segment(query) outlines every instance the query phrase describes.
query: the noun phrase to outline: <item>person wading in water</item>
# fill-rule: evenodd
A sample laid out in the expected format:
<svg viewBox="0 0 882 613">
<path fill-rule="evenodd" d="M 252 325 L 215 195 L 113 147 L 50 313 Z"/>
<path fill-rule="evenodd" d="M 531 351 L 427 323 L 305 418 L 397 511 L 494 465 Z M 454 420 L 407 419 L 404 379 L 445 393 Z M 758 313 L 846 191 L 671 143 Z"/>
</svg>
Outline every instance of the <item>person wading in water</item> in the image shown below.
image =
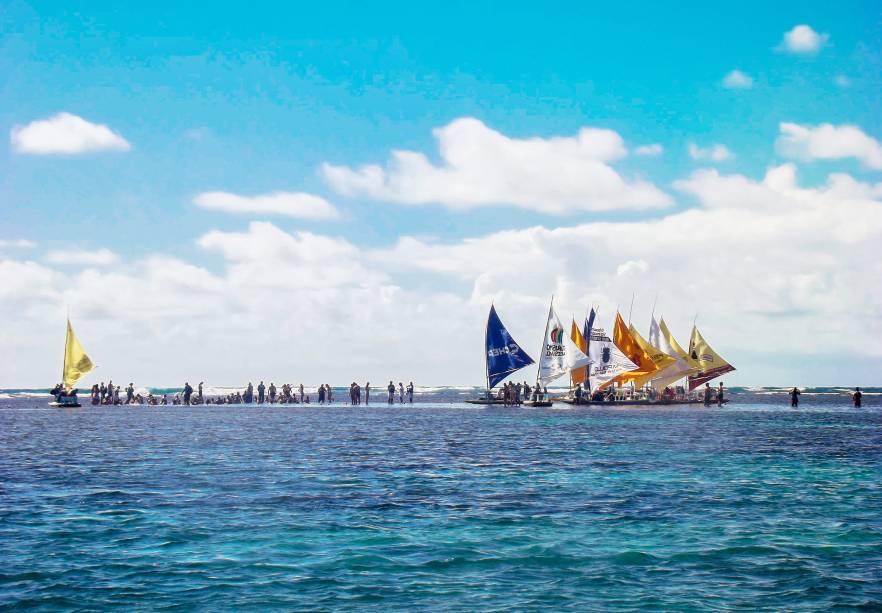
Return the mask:
<svg viewBox="0 0 882 613">
<path fill-rule="evenodd" d="M 800 391 L 795 387 L 790 392 L 791 403 L 790 401 L 790 406 L 794 408 L 798 407 Z"/>
</svg>

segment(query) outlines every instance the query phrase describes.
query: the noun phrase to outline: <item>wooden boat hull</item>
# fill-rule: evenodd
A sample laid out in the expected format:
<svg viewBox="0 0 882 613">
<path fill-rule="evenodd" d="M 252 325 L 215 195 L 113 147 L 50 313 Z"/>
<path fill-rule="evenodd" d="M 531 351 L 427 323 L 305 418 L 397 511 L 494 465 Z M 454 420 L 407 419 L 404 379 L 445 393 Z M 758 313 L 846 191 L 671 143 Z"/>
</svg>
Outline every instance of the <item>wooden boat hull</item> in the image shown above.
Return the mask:
<svg viewBox="0 0 882 613">
<path fill-rule="evenodd" d="M 465 400 L 466 403 L 476 405 L 494 405 L 501 406 L 505 405 L 505 401 L 501 399 L 493 398 L 480 398 L 478 399 L 473 399 Z M 512 404 L 509 406 L 518 406 L 525 403 L 517 402 L 519 403 Z"/>
<path fill-rule="evenodd" d="M 561 398 L 557 401 L 572 405 L 585 406 L 605 406 L 609 407 L 616 406 L 663 406 L 686 405 L 694 405 L 692 404 L 704 405 L 704 401 L 699 399 L 681 400 L 648 400 L 644 399 L 640 400 L 603 401 L 583 400 L 577 402 L 573 399 L 565 398 Z M 716 401 L 709 403 L 709 406 L 717 405 Z M 724 399 L 723 404 L 728 403 L 728 399 Z"/>
<path fill-rule="evenodd" d="M 544 400 L 540 401 L 527 401 L 522 404 L 527 407 L 536 408 L 545 408 L 553 406 L 553 401 L 549 400 Z"/>
<path fill-rule="evenodd" d="M 70 403 L 60 403 L 56 401 L 48 402 L 48 406 L 58 408 L 77 408 L 83 406 L 77 401 Z"/>
</svg>

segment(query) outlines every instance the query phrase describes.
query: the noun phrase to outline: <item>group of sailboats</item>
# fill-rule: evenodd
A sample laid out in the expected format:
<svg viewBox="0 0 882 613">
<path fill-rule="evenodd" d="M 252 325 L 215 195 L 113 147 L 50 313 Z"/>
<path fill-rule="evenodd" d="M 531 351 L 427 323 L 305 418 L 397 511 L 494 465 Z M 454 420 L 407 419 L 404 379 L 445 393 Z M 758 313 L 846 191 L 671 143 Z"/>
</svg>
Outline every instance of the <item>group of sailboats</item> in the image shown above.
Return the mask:
<svg viewBox="0 0 882 613">
<path fill-rule="evenodd" d="M 581 327 L 573 319 L 568 335 L 556 312 L 552 299 L 540 354 L 535 389 L 540 392 L 538 405 L 535 398 L 525 398 L 525 405 L 548 406 L 551 402 L 540 395 L 548 385 L 568 374 L 571 386 L 570 392 L 554 399 L 571 404 L 621 404 L 632 405 L 655 404 L 688 404 L 706 402 L 708 397 L 694 394 L 697 387 L 736 369 L 710 347 L 694 324 L 688 350 L 683 349 L 671 333 L 663 317 L 658 320 L 652 315 L 647 339 L 631 324 L 626 324 L 620 313 L 616 312 L 612 337 L 600 326 L 597 309 L 592 308 Z M 474 404 L 502 404 L 503 400 L 494 395 L 493 388 L 510 375 L 535 362 L 512 337 L 491 305 L 485 338 L 487 394 L 485 398 L 468 401 Z"/>
</svg>

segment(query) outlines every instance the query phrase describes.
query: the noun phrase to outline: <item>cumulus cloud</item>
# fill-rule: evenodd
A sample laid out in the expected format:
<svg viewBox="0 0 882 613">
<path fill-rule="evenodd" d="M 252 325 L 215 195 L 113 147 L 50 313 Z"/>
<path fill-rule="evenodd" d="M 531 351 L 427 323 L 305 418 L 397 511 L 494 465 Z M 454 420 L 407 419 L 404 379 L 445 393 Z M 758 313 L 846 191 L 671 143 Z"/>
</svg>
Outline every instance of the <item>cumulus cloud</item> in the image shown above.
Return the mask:
<svg viewBox="0 0 882 613">
<path fill-rule="evenodd" d="M 323 220 L 334 219 L 339 216 L 337 209 L 328 201 L 316 195 L 299 192 L 275 192 L 252 196 L 246 196 L 220 191 L 212 191 L 198 194 L 193 201 L 197 206 L 202 208 L 234 213 L 257 215 L 279 215 L 312 220 Z"/>
<path fill-rule="evenodd" d="M 673 183 L 674 191 L 695 200 L 695 206 L 649 219 L 507 230 L 448 241 L 406 236 L 390 247 L 364 247 L 339 237 L 307 232 L 287 232 L 269 222 L 253 222 L 239 232 L 210 231 L 195 239 L 205 266 L 160 254 L 114 266 L 72 271 L 54 263 L 0 255 L 0 342 L 17 360 L 0 375 L 0 387 L 34 384 L 57 377 L 56 367 L 45 360 L 61 343 L 66 305 L 70 305 L 79 336 L 102 369 L 94 377 L 158 384 L 179 384 L 195 378 L 240 385 L 255 379 L 311 383 L 412 378 L 418 383 L 479 383 L 484 369 L 481 347 L 488 304 L 494 300 L 508 328 L 525 347 L 539 345 L 551 293 L 561 314 L 581 317 L 589 304 L 600 304 L 600 322 L 609 325 L 616 305 L 627 305 L 633 291 L 639 292 L 632 321 L 643 331 L 648 319 L 652 296 L 659 292 L 658 309 L 684 343 L 697 310 L 707 338 L 739 367 L 735 381 L 778 384 L 751 356 L 766 352 L 783 359 L 798 353 L 836 356 L 820 367 L 832 379 L 816 383 L 842 384 L 833 377 L 854 376 L 856 366 L 882 360 L 882 348 L 865 340 L 882 334 L 882 272 L 882 259 L 868 257 L 882 240 L 882 183 L 862 182 L 845 173 L 833 173 L 817 187 L 802 186 L 793 163 L 770 168 L 760 179 L 704 167 Z"/>
<path fill-rule="evenodd" d="M 433 131 L 438 144 L 440 163 L 435 165 L 423 152 L 396 150 L 385 167 L 374 164 L 353 168 L 325 163 L 321 168 L 322 175 L 331 188 L 346 196 L 357 196 L 409 205 L 436 203 L 455 209 L 508 205 L 554 214 L 578 211 L 662 208 L 672 203 L 670 197 L 651 183 L 638 179 L 628 179 L 614 169 L 612 163 L 626 156 L 627 151 L 620 135 L 612 130 L 583 127 L 574 137 L 512 138 L 492 129 L 475 118 L 461 118 Z"/>
<path fill-rule="evenodd" d="M 730 71 L 723 79 L 722 82 L 723 86 L 729 89 L 748 89 L 752 87 L 754 82 L 753 78 L 745 73 L 737 69 Z"/>
<path fill-rule="evenodd" d="M 780 135 L 776 142 L 777 151 L 787 157 L 805 160 L 825 160 L 849 158 L 855 158 L 871 169 L 882 170 L 882 143 L 868 135 L 856 126 L 848 125 L 835 126 L 831 124 L 823 124 L 816 126 L 808 126 L 785 122 L 780 124 Z"/>
<path fill-rule="evenodd" d="M 783 39 L 776 49 L 780 51 L 796 54 L 814 54 L 820 51 L 827 43 L 829 39 L 829 34 L 825 33 L 818 33 L 807 24 L 802 24 L 796 26 L 789 31 L 784 33 Z"/>
<path fill-rule="evenodd" d="M 708 160 L 717 162 L 729 160 L 734 158 L 735 154 L 724 145 L 720 144 L 714 144 L 706 148 L 700 147 L 694 143 L 689 143 L 688 148 L 689 156 L 696 160 Z"/>
<path fill-rule="evenodd" d="M 50 250 L 43 259 L 50 264 L 78 266 L 106 266 L 115 263 L 118 259 L 117 254 L 106 248 L 102 248 L 95 250 L 88 250 L 77 248 L 68 248 L 64 249 Z"/>
<path fill-rule="evenodd" d="M 635 155 L 640 156 L 648 156 L 646 157 L 658 156 L 662 154 L 664 149 L 662 145 L 657 143 L 641 145 L 634 149 Z"/>
<path fill-rule="evenodd" d="M 127 151 L 132 147 L 122 136 L 105 125 L 93 123 L 73 114 L 62 112 L 46 119 L 32 121 L 25 126 L 13 126 L 10 137 L 12 147 L 16 152 L 30 154 L 65 154 L 70 155 L 101 151 Z"/>
</svg>

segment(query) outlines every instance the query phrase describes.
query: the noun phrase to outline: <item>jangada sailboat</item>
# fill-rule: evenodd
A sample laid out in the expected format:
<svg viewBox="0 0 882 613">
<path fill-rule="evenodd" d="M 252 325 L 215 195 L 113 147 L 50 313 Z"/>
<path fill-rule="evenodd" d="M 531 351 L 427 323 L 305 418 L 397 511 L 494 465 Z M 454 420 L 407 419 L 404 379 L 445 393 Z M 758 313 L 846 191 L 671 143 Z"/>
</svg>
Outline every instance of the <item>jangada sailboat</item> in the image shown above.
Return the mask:
<svg viewBox="0 0 882 613">
<path fill-rule="evenodd" d="M 93 364 L 77 338 L 68 319 L 63 362 L 62 382 L 50 391 L 55 397 L 55 401 L 49 403 L 50 406 L 61 407 L 80 407 L 77 397 L 77 391 L 73 386 L 86 374 L 94 368 Z"/>
<path fill-rule="evenodd" d="M 545 389 L 548 384 L 562 376 L 567 375 L 589 366 L 592 361 L 566 332 L 564 327 L 554 309 L 552 301 L 549 311 L 541 353 L 536 383 L 537 391 Z M 552 401 L 546 397 L 544 390 L 541 396 L 524 402 L 525 406 L 540 407 L 552 407 Z"/>
<path fill-rule="evenodd" d="M 487 388 L 486 397 L 465 401 L 470 404 L 487 405 L 505 404 L 503 399 L 493 397 L 492 388 L 511 374 L 525 367 L 534 363 L 533 359 L 518 345 L 501 321 L 493 305 L 491 305 L 485 333 L 486 384 Z"/>
</svg>

